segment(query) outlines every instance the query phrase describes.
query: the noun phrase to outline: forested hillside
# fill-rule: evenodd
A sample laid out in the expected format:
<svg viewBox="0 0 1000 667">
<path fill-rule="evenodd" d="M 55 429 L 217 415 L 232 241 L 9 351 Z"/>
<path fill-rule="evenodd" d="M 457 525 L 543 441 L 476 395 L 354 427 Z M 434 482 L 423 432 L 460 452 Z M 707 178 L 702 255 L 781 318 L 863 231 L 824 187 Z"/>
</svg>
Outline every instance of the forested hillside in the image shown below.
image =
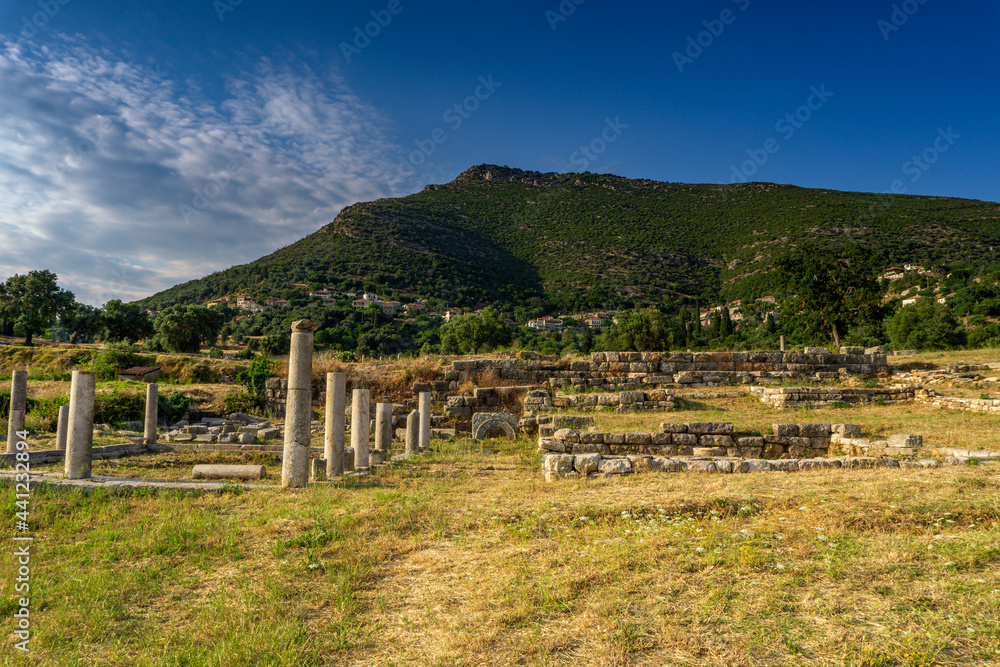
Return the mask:
<svg viewBox="0 0 1000 667">
<path fill-rule="evenodd" d="M 696 185 L 627 179 L 611 175 L 538 173 L 485 164 L 469 169 L 449 184 L 429 186 L 413 196 L 357 204 L 343 210 L 332 223 L 296 243 L 250 263 L 174 287 L 140 302 L 157 310 L 176 303 L 199 303 L 229 294 L 292 296 L 291 282 L 428 297 L 466 308 L 492 303 L 568 312 L 681 302 L 696 299 L 703 302 L 761 297 L 773 289 L 772 260 L 808 239 L 827 249 L 858 242 L 874 250 L 887 266 L 906 263 L 929 265 L 964 263 L 974 269 L 990 264 L 1000 241 L 1000 204 L 949 198 L 865 194 L 770 184 Z"/>
</svg>

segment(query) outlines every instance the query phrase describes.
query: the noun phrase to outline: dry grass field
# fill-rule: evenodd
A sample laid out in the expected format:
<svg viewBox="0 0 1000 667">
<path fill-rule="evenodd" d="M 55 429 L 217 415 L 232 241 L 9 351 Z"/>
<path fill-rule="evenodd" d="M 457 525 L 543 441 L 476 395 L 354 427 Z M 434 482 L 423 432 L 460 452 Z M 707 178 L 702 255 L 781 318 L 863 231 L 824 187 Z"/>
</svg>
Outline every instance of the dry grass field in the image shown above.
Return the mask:
<svg viewBox="0 0 1000 667">
<path fill-rule="evenodd" d="M 377 471 L 374 475 L 285 492 L 276 487 L 281 465 L 270 456 L 166 454 L 94 462 L 94 475 L 188 480 L 194 463 L 263 463 L 274 488 L 199 495 L 150 491 L 119 494 L 35 488 L 31 500 L 31 654 L 14 653 L 12 634 L 0 655 L 2 665 L 170 666 L 457 665 L 828 665 L 842 667 L 914 667 L 928 665 L 1000 665 L 1000 464 L 961 465 L 939 469 L 846 470 L 740 475 L 651 474 L 598 480 L 543 482 L 533 440 L 479 444 L 434 441 L 434 452 Z M 591 413 L 602 431 L 655 430 L 661 421 L 732 421 L 740 431 L 768 432 L 773 422 L 856 422 L 871 436 L 917 432 L 927 445 L 1000 450 L 1000 416 L 944 411 L 914 404 L 779 412 L 743 396 L 726 399 L 687 398 L 681 410 L 656 414 Z M 0 614 L 13 630 L 15 543 L 0 540 Z M 437 362 L 412 363 L 382 376 L 379 387 L 391 392 L 428 375 Z M 894 359 L 893 363 L 980 363 L 996 359 L 979 353 L 958 352 Z M 15 493 L 0 487 L 0 519 L 7 535 L 15 534 Z M 225 387 L 184 385 L 210 404 Z M 40 397 L 66 389 L 56 382 L 32 384 Z M 353 366 L 372 377 L 381 369 Z M 31 448 L 49 446 L 43 434 Z"/>
<path fill-rule="evenodd" d="M 265 490 L 193 496 L 162 492 L 110 495 L 35 489 L 32 500 L 32 653 L 28 659 L 5 652 L 4 664 L 63 665 L 826 665 L 1000 665 L 1000 474 L 995 464 L 929 470 L 831 471 L 704 476 L 672 474 L 546 484 L 540 479 L 533 442 L 490 441 L 490 454 L 461 441 L 434 443 L 437 451 L 378 472 L 368 479 L 325 484 L 298 491 Z M 193 464 L 167 455 L 130 460 L 163 478 L 162 468 Z M 6 533 L 14 533 L 14 493 L 0 490 Z M 2 616 L 13 614 L 13 577 L 2 577 Z M 13 569 L 12 541 L 4 540 L 0 560 Z M 608 426 L 629 418 L 601 415 Z"/>
</svg>

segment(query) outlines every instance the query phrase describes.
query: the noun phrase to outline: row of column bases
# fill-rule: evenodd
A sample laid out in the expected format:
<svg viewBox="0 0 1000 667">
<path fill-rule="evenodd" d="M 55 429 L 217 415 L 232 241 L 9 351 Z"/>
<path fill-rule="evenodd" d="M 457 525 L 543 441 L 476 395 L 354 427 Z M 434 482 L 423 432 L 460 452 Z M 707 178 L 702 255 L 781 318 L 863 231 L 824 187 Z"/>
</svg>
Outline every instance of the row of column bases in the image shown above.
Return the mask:
<svg viewBox="0 0 1000 667">
<path fill-rule="evenodd" d="M 292 324 L 281 483 L 284 488 L 306 487 L 309 481 L 310 463 L 312 384 L 312 363 L 314 335 L 320 324 L 302 319 Z M 346 374 L 328 372 L 326 382 L 324 453 L 326 477 L 342 476 L 344 472 L 346 393 Z M 352 397 L 351 442 L 354 452 L 354 466 L 356 470 L 367 470 L 370 466 L 370 393 L 368 389 L 354 389 Z M 429 449 L 431 406 L 431 394 L 424 391 L 419 397 L 418 410 L 411 412 L 407 419 L 405 455 L 410 456 Z M 392 403 L 377 403 L 375 447 L 382 452 L 385 462 L 391 455 L 391 441 L 393 433 Z"/>
<path fill-rule="evenodd" d="M 94 372 L 73 371 L 72 375 L 69 406 L 59 407 L 56 449 L 66 452 L 64 472 L 67 479 L 86 479 L 91 477 L 94 405 L 95 401 L 96 377 Z M 21 439 L 16 435 L 25 430 L 25 419 L 27 408 L 27 371 L 13 371 L 12 386 L 7 435 L 7 454 L 17 454 L 16 443 Z M 155 444 L 157 438 L 158 400 L 158 384 L 148 384 L 147 388 L 144 430 L 144 439 L 147 444 Z"/>
</svg>

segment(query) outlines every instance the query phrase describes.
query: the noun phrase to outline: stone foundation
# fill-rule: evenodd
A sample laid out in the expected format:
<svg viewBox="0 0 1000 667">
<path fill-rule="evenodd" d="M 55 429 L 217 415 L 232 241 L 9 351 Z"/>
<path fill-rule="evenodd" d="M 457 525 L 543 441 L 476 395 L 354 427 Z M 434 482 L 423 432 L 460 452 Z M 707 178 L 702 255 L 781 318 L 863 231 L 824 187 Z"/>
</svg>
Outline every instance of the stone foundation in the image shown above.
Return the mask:
<svg viewBox="0 0 1000 667">
<path fill-rule="evenodd" d="M 750 392 L 766 405 L 779 409 L 790 408 L 809 408 L 830 407 L 836 404 L 861 405 L 876 403 L 888 405 L 913 402 L 919 392 L 923 391 L 922 387 L 909 385 L 888 387 L 870 388 L 815 387 L 782 387 L 778 388 L 758 387 L 751 387 Z"/>
<path fill-rule="evenodd" d="M 542 467 L 545 480 L 550 482 L 562 479 L 600 478 L 647 472 L 690 472 L 707 474 L 718 473 L 741 473 L 777 471 L 786 472 L 810 471 L 833 468 L 856 469 L 891 468 L 936 468 L 942 465 L 936 460 L 909 461 L 886 458 L 862 457 L 845 457 L 810 459 L 791 459 L 772 461 L 757 459 L 744 459 L 720 457 L 690 458 L 683 459 L 642 455 L 613 456 L 597 454 L 548 454 L 543 457 Z"/>
<path fill-rule="evenodd" d="M 550 412 L 565 409 L 585 411 L 613 409 L 617 412 L 644 411 L 666 411 L 674 408 L 675 392 L 669 389 L 659 389 L 647 391 L 625 391 L 610 393 L 580 394 L 569 394 L 557 393 L 554 397 L 544 390 L 535 390 L 528 393 L 524 400 L 524 415 L 532 416 L 540 412 Z"/>
</svg>

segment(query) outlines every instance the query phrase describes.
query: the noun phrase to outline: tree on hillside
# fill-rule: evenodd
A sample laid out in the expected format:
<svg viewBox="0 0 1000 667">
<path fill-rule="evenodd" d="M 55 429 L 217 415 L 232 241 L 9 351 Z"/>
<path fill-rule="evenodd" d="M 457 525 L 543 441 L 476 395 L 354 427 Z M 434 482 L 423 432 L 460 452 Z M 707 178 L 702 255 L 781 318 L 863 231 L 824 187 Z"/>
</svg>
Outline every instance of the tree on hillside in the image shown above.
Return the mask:
<svg viewBox="0 0 1000 667">
<path fill-rule="evenodd" d="M 100 314 L 100 326 L 97 336 L 100 340 L 111 342 L 127 341 L 134 342 L 144 339 L 154 334 L 154 326 L 147 312 L 141 306 L 132 303 L 126 304 L 116 299 L 106 303 Z"/>
<path fill-rule="evenodd" d="M 783 256 L 774 263 L 786 294 L 783 300 L 783 327 L 787 330 L 796 331 L 807 337 L 820 337 L 830 332 L 836 345 L 840 346 L 840 336 L 849 326 L 880 322 L 884 314 L 883 295 L 878 281 L 881 262 L 874 253 L 859 245 L 849 245 L 838 250 L 822 249 L 810 242 L 800 246 L 797 252 Z"/>
<path fill-rule="evenodd" d="M 175 352 L 197 353 L 203 344 L 213 344 L 217 339 L 220 331 L 225 322 L 222 314 L 202 306 L 176 305 L 163 310 L 155 322 L 156 342 L 164 349 Z"/>
<path fill-rule="evenodd" d="M 75 302 L 72 306 L 59 316 L 59 324 L 63 334 L 69 342 L 74 343 L 91 342 L 100 327 L 100 311 L 92 306 Z"/>
<path fill-rule="evenodd" d="M 496 310 L 487 306 L 480 315 L 472 314 L 458 316 L 441 327 L 441 349 L 443 354 L 457 354 L 482 352 L 509 345 L 512 339 L 512 332 L 509 326 L 501 320 Z"/>
<path fill-rule="evenodd" d="M 41 334 L 55 322 L 58 316 L 71 308 L 75 302 L 73 294 L 58 287 L 56 274 L 46 270 L 34 270 L 24 276 L 14 275 L 0 285 L 0 320 L 16 335 L 25 336 L 25 345 L 31 346 L 34 334 Z"/>
<path fill-rule="evenodd" d="M 966 344 L 966 332 L 948 306 L 940 304 L 934 298 L 922 298 L 916 304 L 902 307 L 886 325 L 886 332 L 895 349 L 909 349 L 926 350 L 946 349 Z"/>
</svg>

